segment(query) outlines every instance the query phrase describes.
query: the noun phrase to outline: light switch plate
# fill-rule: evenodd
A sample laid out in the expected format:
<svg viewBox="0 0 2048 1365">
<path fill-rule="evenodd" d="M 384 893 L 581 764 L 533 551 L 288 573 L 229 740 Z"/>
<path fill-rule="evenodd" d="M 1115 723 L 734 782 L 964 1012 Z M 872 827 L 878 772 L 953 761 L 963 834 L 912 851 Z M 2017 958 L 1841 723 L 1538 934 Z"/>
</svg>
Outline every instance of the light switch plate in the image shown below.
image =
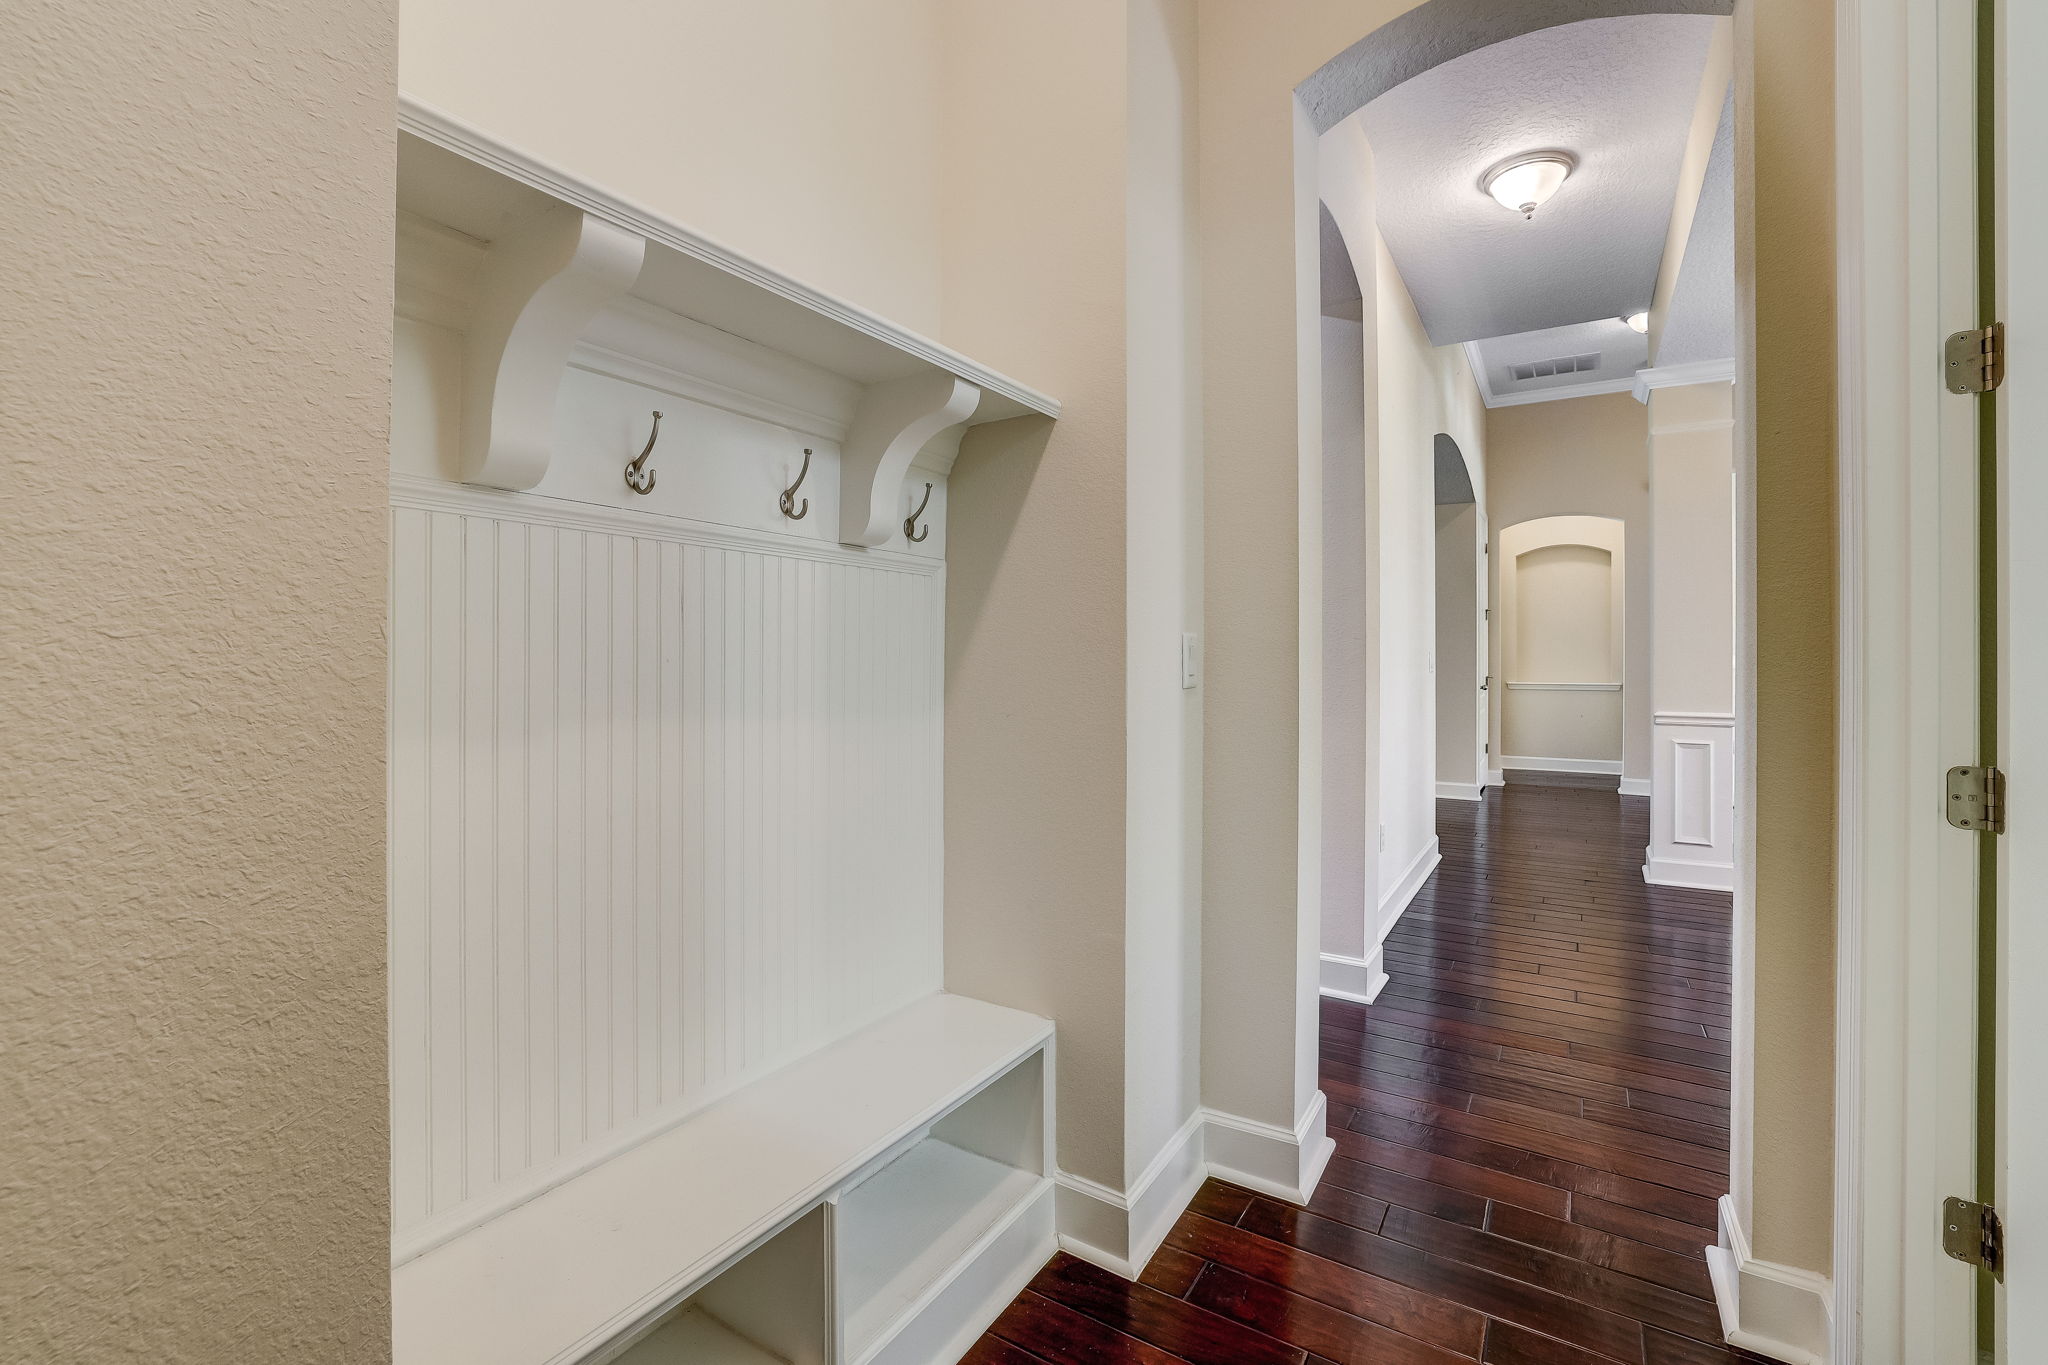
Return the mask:
<svg viewBox="0 0 2048 1365">
<path fill-rule="evenodd" d="M 1184 690 L 1195 689 L 1199 683 L 1200 653 L 1198 638 L 1194 633 L 1183 633 L 1181 637 L 1180 659 L 1181 669 L 1181 685 Z"/>
</svg>

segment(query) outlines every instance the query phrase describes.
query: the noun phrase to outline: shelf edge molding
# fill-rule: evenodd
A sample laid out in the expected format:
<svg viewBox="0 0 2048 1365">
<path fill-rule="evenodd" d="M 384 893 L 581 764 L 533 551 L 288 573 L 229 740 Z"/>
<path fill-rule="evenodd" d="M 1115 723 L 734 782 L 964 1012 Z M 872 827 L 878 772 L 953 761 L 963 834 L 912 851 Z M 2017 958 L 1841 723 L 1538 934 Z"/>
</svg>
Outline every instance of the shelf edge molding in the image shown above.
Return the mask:
<svg viewBox="0 0 2048 1365">
<path fill-rule="evenodd" d="M 867 387 L 842 447 L 840 471 L 841 543 L 874 547 L 886 544 L 903 520 L 902 493 L 910 466 L 927 442 L 971 417 L 982 400 L 979 387 L 944 371 L 933 371 Z"/>
<path fill-rule="evenodd" d="M 487 256 L 466 350 L 462 434 L 463 481 L 517 492 L 534 487 L 546 473 L 553 445 L 556 397 L 576 340 L 603 309 L 620 299 L 637 279 L 645 257 L 646 239 L 579 209 L 564 204 L 534 216 L 492 246 Z"/>
<path fill-rule="evenodd" d="M 1059 400 L 977 363 L 946 346 L 887 321 L 861 307 L 807 285 L 589 181 L 551 165 L 402 90 L 398 94 L 398 127 L 402 130 L 640 236 L 715 267 L 754 286 L 957 375 L 1032 412 L 1057 420 L 1062 409 Z"/>
</svg>

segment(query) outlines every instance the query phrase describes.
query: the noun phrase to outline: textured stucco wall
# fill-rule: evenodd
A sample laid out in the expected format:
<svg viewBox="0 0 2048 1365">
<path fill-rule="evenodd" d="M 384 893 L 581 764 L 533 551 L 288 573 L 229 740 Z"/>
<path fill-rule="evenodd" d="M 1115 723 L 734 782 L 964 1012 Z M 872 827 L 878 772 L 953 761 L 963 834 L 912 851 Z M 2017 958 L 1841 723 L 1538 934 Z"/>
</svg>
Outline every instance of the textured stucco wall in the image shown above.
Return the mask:
<svg viewBox="0 0 2048 1365">
<path fill-rule="evenodd" d="M 383 849 L 385 473 L 389 378 L 393 2 L 170 4 L 25 0 L 10 7 L 0 57 L 0 133 L 10 174 L 0 221 L 0 388 L 0 546 L 0 1110 L 0 1361 L 376 1361 L 388 1357 Z"/>
</svg>

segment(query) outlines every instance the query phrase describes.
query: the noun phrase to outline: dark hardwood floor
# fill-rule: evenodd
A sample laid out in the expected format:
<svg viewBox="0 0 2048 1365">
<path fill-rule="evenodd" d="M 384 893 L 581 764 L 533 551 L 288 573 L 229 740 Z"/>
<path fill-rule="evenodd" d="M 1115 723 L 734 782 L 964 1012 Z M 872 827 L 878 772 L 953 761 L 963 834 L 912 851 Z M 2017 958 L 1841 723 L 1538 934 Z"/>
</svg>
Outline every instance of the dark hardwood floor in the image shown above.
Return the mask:
<svg viewBox="0 0 2048 1365">
<path fill-rule="evenodd" d="M 1592 790 L 1520 785 L 1490 791 L 1483 803 L 1439 802 L 1443 862 L 1388 939 L 1389 984 L 1370 1008 L 1326 999 L 1322 1009 L 1322 1080 L 1338 1151 L 1306 1209 L 1211 1180 L 1135 1285 L 1062 1253 L 1039 1275 L 966 1358 L 973 1365 L 1062 1365 L 1066 1362 L 1222 1365 L 1458 1365 L 1701 1365 L 1743 1358 L 1723 1346 L 1702 1249 L 1714 1239 L 1715 1200 L 1727 1187 L 1730 897 L 1646 887 L 1641 878 L 1648 801 Z"/>
</svg>

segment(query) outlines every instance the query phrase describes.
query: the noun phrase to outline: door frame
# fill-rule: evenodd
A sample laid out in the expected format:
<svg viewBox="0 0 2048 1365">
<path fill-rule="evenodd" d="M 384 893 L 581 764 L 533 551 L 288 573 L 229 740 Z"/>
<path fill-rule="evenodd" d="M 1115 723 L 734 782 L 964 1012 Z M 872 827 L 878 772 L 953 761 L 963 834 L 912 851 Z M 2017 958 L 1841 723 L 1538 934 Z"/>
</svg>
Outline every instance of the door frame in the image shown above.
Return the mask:
<svg viewBox="0 0 2048 1365">
<path fill-rule="evenodd" d="M 2048 961 L 2048 921 L 2036 906 L 2012 904 L 2012 896 L 2048 877 L 2048 834 L 2035 793 L 2048 766 L 2048 722 L 2022 686 L 2048 676 L 2048 632 L 2016 625 L 2038 619 L 2038 611 L 2014 610 L 2048 570 L 2048 548 L 2030 514 L 2048 506 L 2048 471 L 2037 448 L 2048 413 L 2048 388 L 2040 380 L 2048 302 L 2048 265 L 2039 250 L 2009 249 L 2030 243 L 2048 198 L 2034 173 L 2039 131 L 2048 117 L 2048 91 L 2041 88 L 2038 60 L 2048 52 L 2048 10 L 2032 0 L 1997 0 L 1993 56 L 1996 306 L 2006 329 L 2006 380 L 1996 399 L 2002 520 L 2025 530 L 1999 533 L 1999 762 L 2008 772 L 2008 833 L 1999 840 L 1998 1025 L 1993 1196 L 2007 1230 L 2004 1284 L 1995 1292 L 1997 1359 L 2018 1359 L 2006 1342 L 2038 1344 L 2048 1332 L 2048 1270 L 2037 1231 L 2048 1217 L 2048 1173 L 2040 1160 L 2019 1160 L 2012 1134 L 2028 1139 L 2037 1153 L 2048 1124 L 2048 1093 L 2043 1093 L 2038 1043 L 2048 1032 L 2048 998 L 2042 991 L 2005 988 L 2014 968 Z M 2027 1040 L 2028 1047 L 2008 1046 L 2007 1039 Z"/>
<path fill-rule="evenodd" d="M 1976 1272 L 1941 1253 L 1940 1200 L 1973 1191 L 1974 1068 L 1955 1064 L 1975 1051 L 1976 835 L 1949 828 L 1941 812 L 1944 768 L 1976 761 L 1976 403 L 1943 390 L 1941 339 L 1983 321 L 1975 317 L 1974 0 L 1837 0 L 1838 667 L 1839 671 L 1833 1363 L 1969 1360 Z"/>
</svg>

